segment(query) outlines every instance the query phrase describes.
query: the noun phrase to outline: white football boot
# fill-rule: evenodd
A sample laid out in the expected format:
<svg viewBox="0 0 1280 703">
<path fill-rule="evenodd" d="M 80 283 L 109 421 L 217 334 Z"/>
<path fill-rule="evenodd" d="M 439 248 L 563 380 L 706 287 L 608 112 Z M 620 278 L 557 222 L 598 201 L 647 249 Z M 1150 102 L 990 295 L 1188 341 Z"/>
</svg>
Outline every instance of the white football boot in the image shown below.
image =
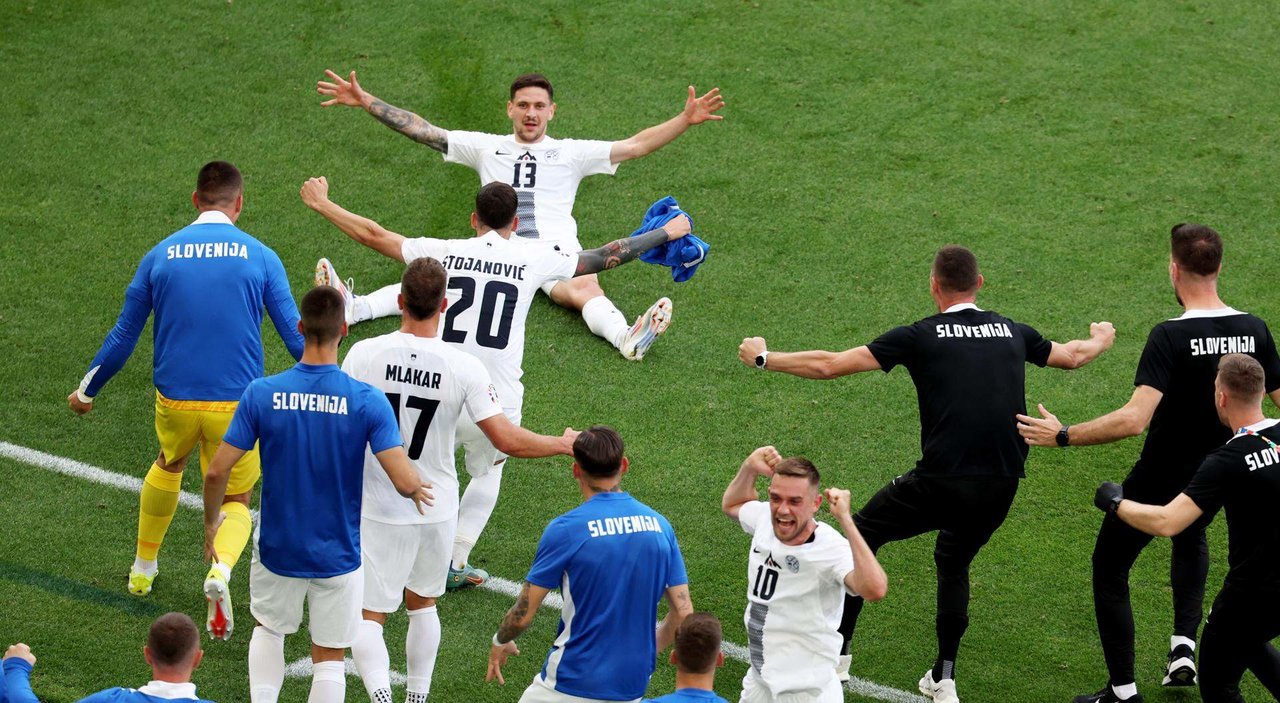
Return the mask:
<svg viewBox="0 0 1280 703">
<path fill-rule="evenodd" d="M 354 287 L 353 279 L 349 278 L 344 282 L 338 275 L 331 262 L 326 258 L 320 258 L 315 266 L 314 281 L 314 286 L 329 286 L 335 288 L 343 296 L 346 322 L 354 325 L 353 312 L 355 296 L 353 291 Z"/>
<path fill-rule="evenodd" d="M 657 338 L 664 333 L 671 323 L 672 315 L 672 303 L 669 298 L 663 297 L 658 300 L 644 313 L 640 316 L 624 336 L 620 350 L 625 359 L 636 361 L 641 360 Z"/>
<path fill-rule="evenodd" d="M 932 669 L 928 669 L 919 682 L 919 690 L 927 697 L 938 703 L 959 703 L 955 685 L 954 679 L 944 679 L 938 683 L 934 681 L 932 675 Z"/>
</svg>

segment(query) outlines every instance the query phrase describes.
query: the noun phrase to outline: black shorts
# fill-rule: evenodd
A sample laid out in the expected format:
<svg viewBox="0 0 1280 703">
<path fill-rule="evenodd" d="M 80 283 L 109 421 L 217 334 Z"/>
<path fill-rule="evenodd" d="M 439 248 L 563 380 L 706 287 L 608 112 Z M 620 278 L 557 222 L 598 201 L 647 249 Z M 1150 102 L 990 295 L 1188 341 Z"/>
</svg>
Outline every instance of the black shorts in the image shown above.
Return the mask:
<svg viewBox="0 0 1280 703">
<path fill-rule="evenodd" d="M 854 516 L 854 522 L 873 552 L 884 544 L 935 531 L 939 532 L 939 548 L 947 547 L 956 556 L 967 555 L 970 560 L 1006 518 L 1017 491 L 1020 479 L 1012 477 L 945 477 L 923 476 L 913 471 L 896 478 L 880 490 Z"/>
</svg>

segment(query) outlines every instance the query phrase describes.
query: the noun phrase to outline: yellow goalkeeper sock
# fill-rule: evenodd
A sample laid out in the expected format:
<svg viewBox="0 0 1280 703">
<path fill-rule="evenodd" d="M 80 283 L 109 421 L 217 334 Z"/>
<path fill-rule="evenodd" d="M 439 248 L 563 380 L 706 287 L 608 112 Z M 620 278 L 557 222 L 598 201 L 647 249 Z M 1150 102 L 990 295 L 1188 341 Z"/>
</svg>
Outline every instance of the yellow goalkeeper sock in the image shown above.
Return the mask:
<svg viewBox="0 0 1280 703">
<path fill-rule="evenodd" d="M 139 560 L 155 561 L 161 544 L 177 508 L 181 486 L 182 474 L 166 471 L 157 464 L 153 464 L 147 474 L 141 491 L 136 555 Z"/>
<path fill-rule="evenodd" d="M 245 548 L 251 534 L 251 515 L 248 507 L 242 503 L 236 502 L 223 503 L 222 510 L 225 514 L 225 518 L 218 530 L 214 540 L 214 546 L 219 562 L 226 565 L 228 569 L 233 568 Z"/>
</svg>

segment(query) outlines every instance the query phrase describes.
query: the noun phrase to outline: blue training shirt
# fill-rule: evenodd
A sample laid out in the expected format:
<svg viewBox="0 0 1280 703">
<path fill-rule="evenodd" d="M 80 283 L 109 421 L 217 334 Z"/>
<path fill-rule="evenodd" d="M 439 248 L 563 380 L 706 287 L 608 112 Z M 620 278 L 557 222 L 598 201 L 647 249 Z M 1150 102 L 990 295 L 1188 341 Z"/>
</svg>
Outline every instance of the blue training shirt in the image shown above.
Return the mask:
<svg viewBox="0 0 1280 703">
<path fill-rule="evenodd" d="M 158 684 L 152 683 L 142 689 L 135 689 L 120 687 L 104 690 L 90 695 L 82 699 L 77 703 L 171 703 L 176 700 L 198 703 L 212 703 L 204 699 L 189 697 L 175 698 L 151 694 L 147 692 L 151 687 Z M 188 684 L 170 685 L 165 688 L 189 688 L 192 697 L 195 693 L 195 686 Z"/>
<path fill-rule="evenodd" d="M 723 698 L 710 690 L 691 688 L 681 688 L 670 694 L 654 699 L 645 699 L 650 703 L 729 703 Z"/>
<path fill-rule="evenodd" d="M 220 211 L 206 211 L 192 224 L 163 239 L 142 260 L 127 290 L 121 314 L 92 362 L 84 393 L 92 398 L 124 365 L 134 348 L 150 314 L 154 311 L 154 384 L 163 396 L 174 400 L 235 401 L 251 381 L 264 375 L 261 327 L 264 307 L 293 357 L 300 360 L 304 341 L 296 329 L 299 316 L 281 260 L 274 251 L 238 228 Z"/>
<path fill-rule="evenodd" d="M 564 603 L 557 635 L 539 676 L 543 683 L 567 695 L 606 700 L 634 700 L 643 696 L 656 663 L 656 620 L 658 603 L 668 588 L 688 583 L 686 571 L 673 529 L 667 519 L 626 493 L 598 493 L 578 507 L 552 520 L 542 535 L 527 581 L 539 587 L 561 590 Z"/>
<path fill-rule="evenodd" d="M 258 441 L 262 467 L 258 551 L 262 564 L 277 575 L 301 578 L 326 578 L 351 572 L 361 565 L 359 530 L 366 444 L 374 454 L 402 445 L 400 429 L 388 399 L 381 391 L 342 372 L 337 365 L 312 365 L 300 363 L 285 372 L 253 381 L 245 390 L 223 441 L 246 451 Z"/>
<path fill-rule="evenodd" d="M 40 703 L 32 691 L 29 679 L 33 666 L 21 658 L 13 657 L 3 661 L 0 677 L 0 703 Z"/>
</svg>

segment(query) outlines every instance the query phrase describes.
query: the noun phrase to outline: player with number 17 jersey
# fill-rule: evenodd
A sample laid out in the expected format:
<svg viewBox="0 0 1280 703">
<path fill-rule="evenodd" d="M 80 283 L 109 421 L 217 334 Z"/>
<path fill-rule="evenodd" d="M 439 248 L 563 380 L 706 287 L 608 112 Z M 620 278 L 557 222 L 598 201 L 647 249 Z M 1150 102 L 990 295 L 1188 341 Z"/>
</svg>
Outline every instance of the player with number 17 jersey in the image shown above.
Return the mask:
<svg viewBox="0 0 1280 703">
<path fill-rule="evenodd" d="M 483 362 L 491 374 L 503 407 L 517 424 L 524 391 L 521 381 L 526 318 L 535 293 L 545 281 L 571 279 L 576 272 L 577 256 L 543 247 L 515 238 L 508 239 L 491 230 L 481 236 L 467 239 L 441 239 L 419 238 L 405 240 L 401 253 L 406 264 L 422 257 L 431 257 L 441 262 L 448 273 L 448 301 L 441 338 L 444 342 L 457 345 Z"/>
</svg>

